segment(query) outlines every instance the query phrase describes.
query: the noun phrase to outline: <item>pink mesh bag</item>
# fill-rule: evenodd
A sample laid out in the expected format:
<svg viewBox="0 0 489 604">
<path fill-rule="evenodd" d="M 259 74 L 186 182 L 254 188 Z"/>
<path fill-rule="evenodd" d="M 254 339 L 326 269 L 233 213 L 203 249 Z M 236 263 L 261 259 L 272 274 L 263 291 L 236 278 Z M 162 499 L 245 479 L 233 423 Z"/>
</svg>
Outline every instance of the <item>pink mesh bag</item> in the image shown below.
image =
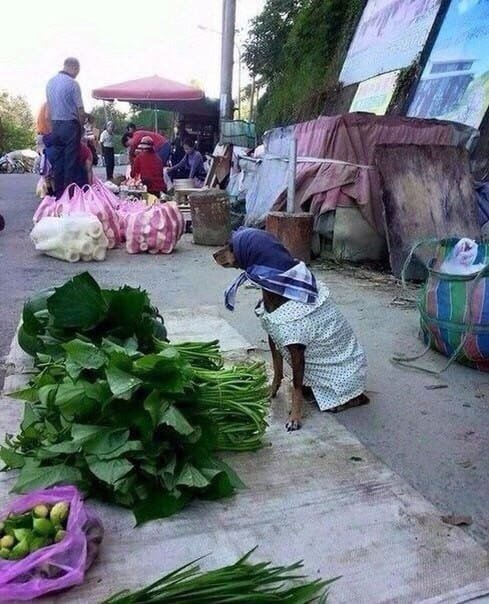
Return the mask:
<svg viewBox="0 0 489 604">
<path fill-rule="evenodd" d="M 86 185 L 81 189 L 75 183 L 66 188 L 59 200 L 48 196 L 42 200 L 35 213 L 33 219 L 34 223 L 39 222 L 44 216 L 61 216 L 76 213 L 94 214 L 101 222 L 106 236 L 109 242 L 109 249 L 113 248 L 121 242 L 121 238 L 118 211 L 118 203 L 112 199 L 112 194 L 100 183 L 96 183 L 93 187 Z"/>
<path fill-rule="evenodd" d="M 63 590 L 82 583 L 86 572 L 97 556 L 103 536 L 103 527 L 97 516 L 87 509 L 78 490 L 72 486 L 62 486 L 34 491 L 16 500 L 1 514 L 0 518 L 6 518 L 10 513 L 21 514 L 40 504 L 54 504 L 63 500 L 70 505 L 65 537 L 59 542 L 36 551 L 17 561 L 0 560 L 0 603 L 12 600 L 28 601 L 54 591 Z"/>
<path fill-rule="evenodd" d="M 167 202 L 162 204 L 157 204 L 144 208 L 140 208 L 126 214 L 123 221 L 124 225 L 127 252 L 133 254 L 143 252 L 168 254 L 172 252 L 184 232 L 184 218 L 175 202 Z"/>
</svg>

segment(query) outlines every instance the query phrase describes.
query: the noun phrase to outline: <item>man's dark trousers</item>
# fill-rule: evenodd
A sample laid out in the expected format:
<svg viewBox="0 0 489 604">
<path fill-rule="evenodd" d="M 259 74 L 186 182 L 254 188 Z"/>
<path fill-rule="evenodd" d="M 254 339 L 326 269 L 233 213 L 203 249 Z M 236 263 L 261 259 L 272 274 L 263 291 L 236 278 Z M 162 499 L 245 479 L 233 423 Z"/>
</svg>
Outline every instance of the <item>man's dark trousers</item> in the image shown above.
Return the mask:
<svg viewBox="0 0 489 604">
<path fill-rule="evenodd" d="M 110 147 L 102 146 L 102 151 L 104 159 L 106 171 L 107 180 L 112 180 L 114 172 L 115 159 L 114 152 L 114 148 Z"/>
<path fill-rule="evenodd" d="M 53 155 L 53 170 L 55 185 L 55 192 L 56 198 L 60 197 L 67 186 L 73 183 L 81 184 L 79 174 L 81 131 L 80 123 L 76 120 L 66 121 L 53 120 L 52 125 L 52 138 L 54 150 Z"/>
</svg>

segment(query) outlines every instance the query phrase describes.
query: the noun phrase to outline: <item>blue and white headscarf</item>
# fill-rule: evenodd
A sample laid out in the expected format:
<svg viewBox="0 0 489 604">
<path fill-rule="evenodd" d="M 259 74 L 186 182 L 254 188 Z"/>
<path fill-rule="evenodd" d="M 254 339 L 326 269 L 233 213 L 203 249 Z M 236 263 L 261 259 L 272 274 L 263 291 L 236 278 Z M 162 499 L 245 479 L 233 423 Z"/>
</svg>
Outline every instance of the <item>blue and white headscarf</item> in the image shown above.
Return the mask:
<svg viewBox="0 0 489 604">
<path fill-rule="evenodd" d="M 225 291 L 225 305 L 228 310 L 234 310 L 237 290 L 245 281 L 249 281 L 266 290 L 282 296 L 288 299 L 309 304 L 315 303 L 318 296 L 318 290 L 315 278 L 304 263 L 294 259 L 282 244 L 274 236 L 267 232 L 251 228 L 241 228 L 232 234 L 231 246 L 238 265 L 243 271 Z"/>
</svg>

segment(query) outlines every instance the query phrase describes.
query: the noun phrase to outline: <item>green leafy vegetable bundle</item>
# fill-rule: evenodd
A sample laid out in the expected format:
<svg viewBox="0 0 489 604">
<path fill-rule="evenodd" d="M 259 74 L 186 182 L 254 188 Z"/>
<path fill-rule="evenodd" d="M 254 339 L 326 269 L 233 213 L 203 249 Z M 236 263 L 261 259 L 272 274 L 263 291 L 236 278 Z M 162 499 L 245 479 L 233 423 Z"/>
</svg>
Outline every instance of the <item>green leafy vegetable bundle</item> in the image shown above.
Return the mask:
<svg viewBox="0 0 489 604">
<path fill-rule="evenodd" d="M 323 581 L 319 579 L 306 581 L 306 577 L 295 573 L 304 566 L 300 562 L 287 566 L 272 566 L 270 562 L 251 564 L 249 560 L 250 552 L 232 565 L 205 572 L 201 571 L 194 561 L 164 576 L 152 584 L 136 592 L 120 592 L 101 604 L 175 604 L 179 603 L 212 604 L 309 604 L 313 602 L 325 604 L 328 598 L 328 586 L 336 580 Z"/>
<path fill-rule="evenodd" d="M 151 352 L 154 348 L 153 337 L 166 340 L 166 332 L 163 321 L 156 308 L 152 307 L 147 293 L 138 289 L 126 286 L 114 290 L 101 289 L 89 273 L 84 272 L 55 290 L 46 290 L 29 299 L 24 306 L 21 325 L 18 336 L 20 346 L 30 355 L 36 357 L 41 354 L 59 355 L 63 353 L 60 344 L 80 335 L 85 335 L 92 343 L 99 344 L 103 338 L 111 337 L 121 340 L 132 338 L 140 352 Z"/>
<path fill-rule="evenodd" d="M 152 308 L 146 293 L 126 287 L 116 290 L 102 290 L 87 273 L 77 277 L 34 304 L 32 300 L 25 305 L 19 342 L 25 347 L 24 334 L 29 336 L 29 352 L 34 355 L 38 371 L 26 388 L 11 395 L 26 401 L 23 420 L 17 437 L 8 435 L 0 456 L 7 468 L 21 470 L 14 489 L 23 492 L 60 483 L 74 483 L 91 495 L 132 508 L 138 523 L 176 513 L 195 497 L 214 499 L 230 495 L 242 484 L 231 469 L 215 456 L 217 450 L 251 450 L 259 447 L 265 430 L 269 394 L 264 367 L 256 363 L 224 369 L 217 342 L 170 344 L 154 335 L 164 327 L 156 309 Z M 78 311 L 68 308 L 70 301 L 74 301 Z"/>
</svg>

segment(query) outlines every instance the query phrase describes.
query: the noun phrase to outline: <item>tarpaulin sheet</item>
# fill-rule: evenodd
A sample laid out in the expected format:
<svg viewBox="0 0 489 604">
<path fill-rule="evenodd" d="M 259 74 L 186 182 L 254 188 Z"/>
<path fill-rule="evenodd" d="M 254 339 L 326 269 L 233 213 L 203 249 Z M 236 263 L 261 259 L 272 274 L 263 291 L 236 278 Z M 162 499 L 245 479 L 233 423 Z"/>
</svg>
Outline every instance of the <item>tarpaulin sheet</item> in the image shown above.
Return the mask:
<svg viewBox="0 0 489 604">
<path fill-rule="evenodd" d="M 288 148 L 292 135 L 297 139 L 296 210 L 310 211 L 317 216 L 340 206 L 357 205 L 365 219 L 380 233 L 384 233 L 379 175 L 373 164 L 375 148 L 377 144 L 456 145 L 465 145 L 474 133 L 473 129 L 456 123 L 360 113 L 351 113 L 332 117 L 326 116 L 286 128 L 274 129 L 265 136 L 265 156 L 259 168 L 254 186 L 249 189 L 247 197 L 247 224 L 257 224 L 263 221 L 269 210 L 284 210 L 288 163 L 275 157 L 288 157 Z M 300 158 L 313 158 L 333 160 L 346 163 L 334 163 L 304 162 Z"/>
</svg>

